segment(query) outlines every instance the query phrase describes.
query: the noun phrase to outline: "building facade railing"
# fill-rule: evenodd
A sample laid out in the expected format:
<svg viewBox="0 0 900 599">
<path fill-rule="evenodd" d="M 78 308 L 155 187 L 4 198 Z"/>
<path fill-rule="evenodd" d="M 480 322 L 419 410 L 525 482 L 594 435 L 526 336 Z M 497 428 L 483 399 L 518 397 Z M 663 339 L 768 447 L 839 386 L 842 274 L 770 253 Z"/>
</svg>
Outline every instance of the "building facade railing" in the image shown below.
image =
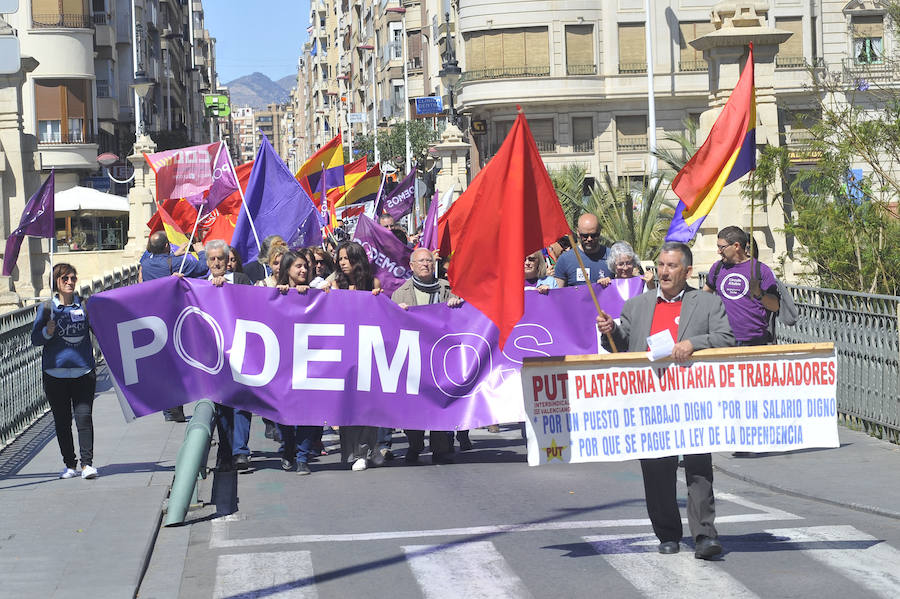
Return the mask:
<svg viewBox="0 0 900 599">
<path fill-rule="evenodd" d="M 92 15 L 83 13 L 60 13 L 36 14 L 32 14 L 32 24 L 35 29 L 48 28 L 70 28 L 91 29 L 93 25 Z"/>
<path fill-rule="evenodd" d="M 597 72 L 597 66 L 594 64 L 567 64 L 566 68 L 568 75 L 595 75 Z"/>
<path fill-rule="evenodd" d="M 461 82 L 481 80 L 509 78 L 542 77 L 546 77 L 550 75 L 550 68 L 548 64 L 547 66 L 521 67 L 504 67 L 483 69 L 469 70 L 463 73 Z"/>
<path fill-rule="evenodd" d="M 42 387 L 41 358 L 41 348 L 31 345 L 31 330 L 39 304 L 30 306 L 0 315 L 0 447 L 4 447 L 49 409 Z M 85 299 L 94 293 L 136 283 L 138 276 L 138 266 L 135 264 L 94 279 L 79 288 L 79 295 Z"/>
<path fill-rule="evenodd" d="M 697 72 L 708 71 L 708 65 L 707 60 L 699 59 L 697 60 L 684 60 L 679 62 L 679 72 Z"/>
<path fill-rule="evenodd" d="M 620 62 L 619 65 L 619 70 L 618 68 L 620 74 L 633 74 L 646 73 L 647 69 L 647 62 Z"/>
<path fill-rule="evenodd" d="M 845 83 L 856 83 L 860 86 L 873 83 L 888 83 L 900 80 L 900 70 L 896 61 L 887 57 L 881 57 L 870 62 L 861 62 L 856 58 L 843 58 L 843 78 Z"/>
<path fill-rule="evenodd" d="M 648 137 L 645 133 L 644 135 L 622 135 L 617 138 L 617 150 L 623 152 L 629 152 L 646 151 L 648 148 Z"/>
</svg>

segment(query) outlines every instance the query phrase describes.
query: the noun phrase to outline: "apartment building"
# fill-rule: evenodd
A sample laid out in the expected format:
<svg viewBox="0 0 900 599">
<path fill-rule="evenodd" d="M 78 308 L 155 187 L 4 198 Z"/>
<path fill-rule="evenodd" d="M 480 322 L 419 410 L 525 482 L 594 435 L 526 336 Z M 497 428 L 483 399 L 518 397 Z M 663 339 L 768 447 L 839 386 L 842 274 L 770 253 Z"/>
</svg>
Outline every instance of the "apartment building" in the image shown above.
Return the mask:
<svg viewBox="0 0 900 599">
<path fill-rule="evenodd" d="M 231 121 L 234 129 L 234 139 L 238 149 L 238 153 L 240 158 L 239 162 L 243 163 L 254 159 L 256 154 L 258 141 L 254 125 L 255 114 L 252 108 L 248 106 L 241 106 L 239 107 L 232 107 Z"/>
</svg>

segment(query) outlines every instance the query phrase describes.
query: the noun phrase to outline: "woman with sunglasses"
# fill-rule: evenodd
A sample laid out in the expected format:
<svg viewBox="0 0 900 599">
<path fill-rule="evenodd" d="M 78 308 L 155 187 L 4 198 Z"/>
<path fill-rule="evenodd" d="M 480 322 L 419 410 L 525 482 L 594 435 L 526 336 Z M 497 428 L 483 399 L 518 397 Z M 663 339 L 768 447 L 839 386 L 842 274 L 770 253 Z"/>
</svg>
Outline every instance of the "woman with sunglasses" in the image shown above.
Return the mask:
<svg viewBox="0 0 900 599">
<path fill-rule="evenodd" d="M 330 280 L 335 270 L 335 265 L 331 254 L 321 247 L 310 249 L 314 256 L 314 262 L 312 263 L 314 267 L 313 277 L 310 283 L 310 286 L 317 289 L 323 289 L 330 284 Z"/>
<path fill-rule="evenodd" d="M 93 464 L 93 435 L 92 408 L 96 385 L 95 364 L 87 311 L 75 290 L 77 275 L 75 268 L 66 262 L 53 266 L 53 289 L 56 293 L 52 299 L 41 304 L 38 308 L 31 335 L 33 345 L 42 347 L 42 375 L 44 391 L 50 405 L 57 433 L 57 440 L 65 466 L 58 478 L 66 479 L 76 477 L 77 457 L 75 453 L 72 431 L 73 412 L 78 435 L 82 479 L 95 479 L 99 474 Z"/>
</svg>

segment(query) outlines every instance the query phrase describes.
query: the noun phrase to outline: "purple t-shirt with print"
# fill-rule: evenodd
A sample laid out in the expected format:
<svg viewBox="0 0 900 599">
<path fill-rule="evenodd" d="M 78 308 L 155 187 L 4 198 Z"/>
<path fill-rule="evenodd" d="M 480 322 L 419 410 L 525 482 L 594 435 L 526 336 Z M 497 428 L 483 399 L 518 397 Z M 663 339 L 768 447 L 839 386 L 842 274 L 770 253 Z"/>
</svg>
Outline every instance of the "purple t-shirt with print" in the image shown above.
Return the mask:
<svg viewBox="0 0 900 599">
<path fill-rule="evenodd" d="M 722 263 L 721 269 L 715 263 L 709 270 L 710 277 L 716 276 L 715 291 L 722 300 L 735 337 L 739 341 L 746 341 L 764 336 L 768 330 L 769 313 L 759 300 L 752 297 L 749 289 L 751 272 L 756 275 L 756 259 L 732 265 Z M 777 293 L 776 279 L 770 268 L 759 262 L 760 285 L 763 292 Z"/>
</svg>

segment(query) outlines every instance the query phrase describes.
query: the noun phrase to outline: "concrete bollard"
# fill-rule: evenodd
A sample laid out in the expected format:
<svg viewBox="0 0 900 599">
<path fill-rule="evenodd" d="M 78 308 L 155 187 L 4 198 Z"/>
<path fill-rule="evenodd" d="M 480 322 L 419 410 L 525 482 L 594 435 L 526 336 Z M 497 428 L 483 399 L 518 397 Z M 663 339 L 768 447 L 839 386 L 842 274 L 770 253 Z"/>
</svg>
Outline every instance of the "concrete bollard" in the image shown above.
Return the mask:
<svg viewBox="0 0 900 599">
<path fill-rule="evenodd" d="M 195 490 L 198 483 L 198 476 L 205 478 L 207 461 L 213 425 L 215 421 L 215 405 L 210 400 L 200 400 L 195 406 L 185 433 L 185 438 L 176 458 L 175 475 L 169 497 L 165 523 L 167 527 L 183 523 L 192 500 L 196 500 Z"/>
</svg>

